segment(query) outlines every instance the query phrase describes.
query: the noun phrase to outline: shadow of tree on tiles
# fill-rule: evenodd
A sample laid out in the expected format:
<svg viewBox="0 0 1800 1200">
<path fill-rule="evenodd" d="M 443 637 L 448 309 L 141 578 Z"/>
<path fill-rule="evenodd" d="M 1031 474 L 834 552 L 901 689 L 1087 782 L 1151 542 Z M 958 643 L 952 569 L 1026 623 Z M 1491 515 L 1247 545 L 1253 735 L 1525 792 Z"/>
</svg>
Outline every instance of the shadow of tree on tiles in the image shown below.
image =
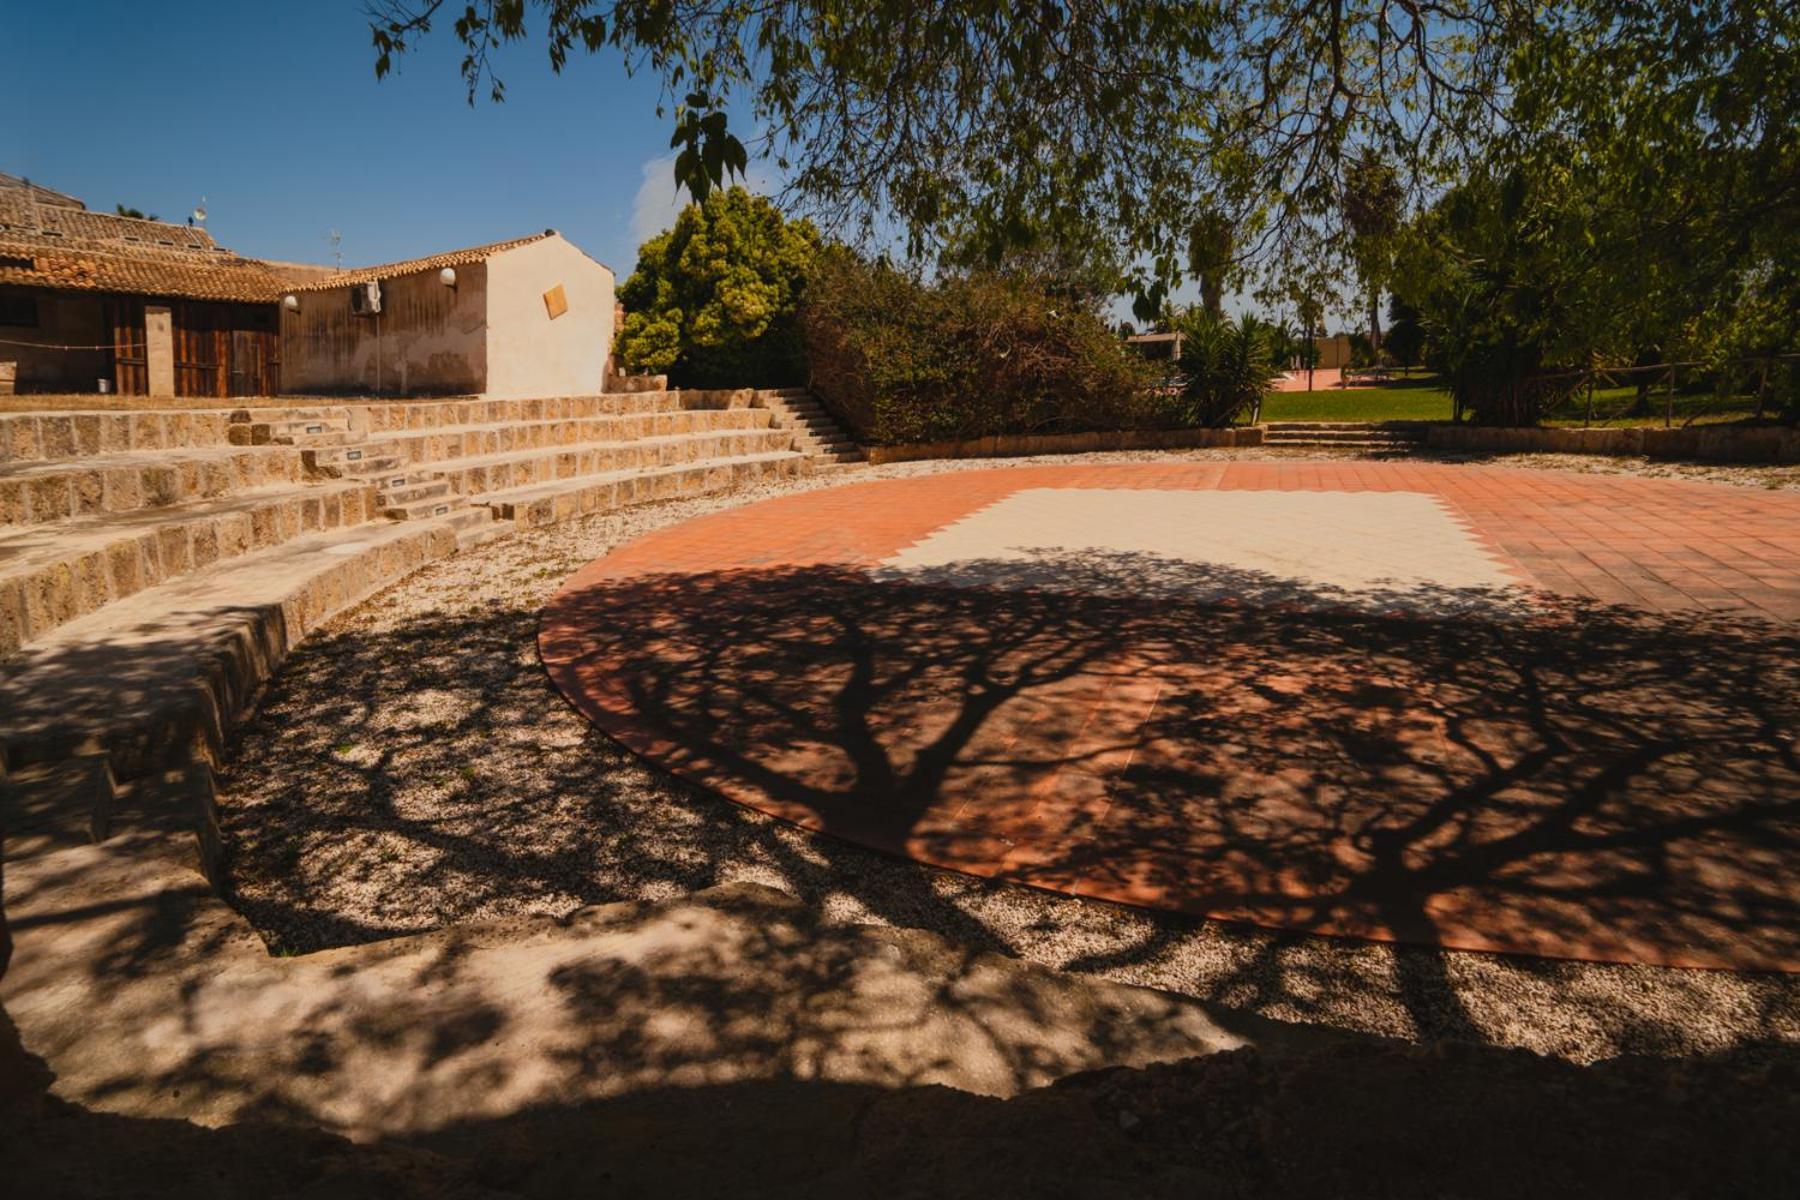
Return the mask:
<svg viewBox="0 0 1800 1200">
<path fill-rule="evenodd" d="M 1491 604 L 1495 597 L 1452 596 L 1446 619 L 1310 609 L 1279 580 L 1238 579 L 1238 605 L 1189 606 L 1023 590 L 874 586 L 852 573 L 801 571 L 655 579 L 582 597 L 578 660 L 608 723 L 659 765 L 841 838 L 818 839 L 672 782 L 592 732 L 548 684 L 530 647 L 536 615 L 508 609 L 452 612 L 326 635 L 298 650 L 237 742 L 223 817 L 240 907 L 279 949 L 311 950 L 494 916 L 557 912 L 614 899 L 667 897 L 736 878 L 779 884 L 833 916 L 933 929 L 974 950 L 994 950 L 1206 997 L 1245 1011 L 1416 1036 L 1515 1041 L 1565 1053 L 1690 1052 L 1794 1028 L 1797 996 L 1785 978 L 1604 967 L 1322 940 L 1095 905 L 927 871 L 861 847 L 893 848 L 963 869 L 994 868 L 995 836 L 1014 840 L 989 877 L 1061 884 L 1058 868 L 1111 886 L 1192 888 L 1208 912 L 1236 894 L 1261 907 L 1243 915 L 1295 928 L 1472 929 L 1592 938 L 1598 911 L 1647 922 L 1646 891 L 1676 925 L 1651 946 L 1683 946 L 1738 913 L 1722 949 L 1784 954 L 1794 939 L 1793 854 L 1793 634 L 1728 615 L 1657 617 L 1591 606 Z M 1094 822 L 1092 804 L 1004 804 L 1048 779 L 1052 796 L 1105 797 L 1112 817 Z M 1019 831 L 1036 829 L 1038 857 L 1015 852 Z"/>
<path fill-rule="evenodd" d="M 1416 588 L 1365 597 L 1370 613 L 1320 608 L 1288 581 L 1145 556 L 1094 554 L 1080 575 L 1140 583 L 1131 596 L 1041 590 L 1044 571 L 958 565 L 959 577 L 1000 587 L 871 586 L 857 573 L 811 570 L 636 578 L 562 597 L 547 616 L 542 651 L 554 678 L 602 728 L 662 767 L 774 815 L 869 847 L 960 871 L 1089 896 L 1285 928 L 1575 958 L 1744 969 L 1800 969 L 1800 769 L 1791 730 L 1800 727 L 1800 637 L 1744 616 L 1672 616 Z M 1171 598 L 1203 587 L 1238 597 L 1237 604 L 1187 604 Z"/>
</svg>

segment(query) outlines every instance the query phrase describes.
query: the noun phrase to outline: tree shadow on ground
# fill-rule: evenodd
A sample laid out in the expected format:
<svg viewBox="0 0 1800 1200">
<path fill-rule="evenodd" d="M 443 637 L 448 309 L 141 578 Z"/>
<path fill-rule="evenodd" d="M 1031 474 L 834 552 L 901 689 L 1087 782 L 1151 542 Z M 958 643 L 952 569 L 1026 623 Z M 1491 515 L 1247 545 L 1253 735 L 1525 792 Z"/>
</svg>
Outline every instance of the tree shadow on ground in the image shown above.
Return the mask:
<svg viewBox="0 0 1800 1200">
<path fill-rule="evenodd" d="M 1292 583 L 1142 555 L 1085 554 L 1080 564 L 958 566 L 982 587 L 871 586 L 858 573 L 824 569 L 637 578 L 562 597 L 547 617 L 543 651 L 554 678 L 601 727 L 662 767 L 789 820 L 878 849 L 958 870 L 1086 895 L 1286 928 L 1580 958 L 1758 969 L 1800 969 L 1800 751 L 1800 637 L 1763 621 L 1714 613 L 1672 617 L 1549 601 L 1527 609 L 1425 587 L 1368 597 L 1370 612 L 1299 607 Z M 1131 596 L 1071 594 L 1033 586 L 1053 574 L 1135 581 Z M 1205 588 L 1239 597 L 1228 606 L 1174 600 Z"/>
<path fill-rule="evenodd" d="M 1200 912 L 1244 902 L 1244 917 L 1294 928 L 1432 934 L 1457 926 L 1575 942 L 1618 924 L 1616 947 L 1710 947 L 1777 958 L 1795 946 L 1794 850 L 1796 657 L 1792 632 L 1728 614 L 1657 616 L 1564 601 L 1495 609 L 1490 596 L 1391 595 L 1373 612 L 1304 608 L 1291 584 L 1240 578 L 1240 604 L 1186 606 L 1031 590 L 872 585 L 856 573 L 813 570 L 642 579 L 579 597 L 578 666 L 619 716 L 606 722 L 660 766 L 854 842 L 1021 881 L 1062 885 L 1055 872 L 1131 889 L 1194 889 Z M 225 821 L 243 911 L 280 946 L 309 950 L 509 912 L 553 912 L 617 898 L 673 895 L 731 878 L 761 879 L 860 918 L 933 928 L 974 949 L 1050 955 L 1063 966 L 1160 983 L 1291 1018 L 1335 1020 L 1335 1010 L 1397 991 L 1413 1034 L 1490 1038 L 1441 952 L 1341 950 L 1355 979 L 1317 963 L 1318 940 L 1295 935 L 1246 936 L 1206 978 L 1169 979 L 1165 964 L 1195 937 L 1192 921 L 1106 912 L 1049 897 L 1025 904 L 828 839 L 812 839 L 667 783 L 573 721 L 526 651 L 531 616 L 505 610 L 409 621 L 389 630 L 343 632 L 301 649 L 238 744 Z M 1084 826 L 1094 806 L 1004 811 L 996 799 L 1060 776 L 1105 797 L 1110 819 Z M 1653 1013 L 1621 1006 L 1604 1021 L 1618 1045 L 1692 1050 Z M 1735 1037 L 1782 1028 L 1793 997 L 1773 978 L 1731 1001 L 1753 1011 Z M 1542 992 L 1584 968 L 1542 959 L 1495 960 Z M 1042 821 L 1039 857 L 992 858 L 993 836 Z M 1173 826 L 1183 839 L 1158 856 L 1120 857 L 1119 845 L 1156 845 Z M 1673 990 L 1702 994 L 1713 984 L 1671 973 Z"/>
</svg>

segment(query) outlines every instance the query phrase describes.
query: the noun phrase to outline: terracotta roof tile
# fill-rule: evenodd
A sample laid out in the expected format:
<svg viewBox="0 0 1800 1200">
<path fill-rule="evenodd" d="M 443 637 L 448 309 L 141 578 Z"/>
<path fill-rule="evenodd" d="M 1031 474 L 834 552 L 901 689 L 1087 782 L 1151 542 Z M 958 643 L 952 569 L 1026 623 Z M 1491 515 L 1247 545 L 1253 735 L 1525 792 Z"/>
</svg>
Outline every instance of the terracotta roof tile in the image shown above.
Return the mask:
<svg viewBox="0 0 1800 1200">
<path fill-rule="evenodd" d="M 41 245 L 0 243 L 0 284 L 197 299 L 275 303 L 288 283 L 262 263 L 228 254 L 185 261 L 171 257 L 135 257 L 102 251 L 46 249 Z"/>
<path fill-rule="evenodd" d="M 191 254 L 223 253 L 204 228 L 94 212 L 83 209 L 41 202 L 27 188 L 0 189 L 0 239 L 10 243 L 25 242 L 85 249 L 109 249 L 131 252 Z"/>
<path fill-rule="evenodd" d="M 293 291 L 320 291 L 420 272 L 464 265 L 484 261 L 499 253 L 554 236 L 556 231 L 547 230 L 542 233 L 444 253 L 428 257 L 348 270 L 294 284 L 288 290 Z"/>
</svg>

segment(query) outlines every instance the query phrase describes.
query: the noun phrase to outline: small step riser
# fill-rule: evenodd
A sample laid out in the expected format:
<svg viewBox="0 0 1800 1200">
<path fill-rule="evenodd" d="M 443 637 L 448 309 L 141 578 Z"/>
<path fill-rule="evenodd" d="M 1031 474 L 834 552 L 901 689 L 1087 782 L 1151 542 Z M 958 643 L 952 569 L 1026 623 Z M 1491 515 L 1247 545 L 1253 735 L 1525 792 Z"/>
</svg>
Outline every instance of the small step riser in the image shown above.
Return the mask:
<svg viewBox="0 0 1800 1200">
<path fill-rule="evenodd" d="M 26 857 L 49 850 L 103 841 L 112 833 L 118 790 L 105 754 L 79 754 L 66 760 L 24 768 L 0 782 L 0 827 L 7 831 L 5 851 L 7 859 Z"/>
<path fill-rule="evenodd" d="M 437 480 L 384 490 L 379 493 L 380 504 L 385 510 L 438 499 L 453 494 L 447 481 Z"/>
<path fill-rule="evenodd" d="M 378 509 L 373 489 L 337 488 L 313 496 L 292 498 L 235 512 L 206 516 L 137 537 L 124 536 L 107 547 L 46 564 L 26 574 L 0 580 L 0 651 L 12 652 L 28 641 L 112 602 L 219 562 L 278 545 L 302 535 L 371 521 Z"/>
<path fill-rule="evenodd" d="M 360 457 L 352 459 L 346 458 L 335 461 L 326 461 L 314 458 L 308 460 L 308 473 L 318 478 L 341 479 L 362 479 L 378 484 L 382 477 L 390 477 L 408 473 L 410 465 L 391 454 L 381 454 L 365 450 Z"/>
<path fill-rule="evenodd" d="M 446 496 L 446 497 L 418 502 L 406 505 L 390 507 L 384 510 L 386 515 L 392 518 L 403 520 L 427 520 L 440 517 L 450 516 L 466 506 L 466 498 L 459 496 Z"/>
<path fill-rule="evenodd" d="M 340 445 L 362 438 L 352 431 L 347 420 L 313 419 L 302 418 L 232 425 L 232 439 L 235 444 L 263 445 L 274 444 L 320 446 Z"/>
<path fill-rule="evenodd" d="M 791 477 L 801 473 L 805 459 L 795 456 L 768 462 L 701 464 L 686 470 L 611 481 L 587 487 L 574 487 L 559 495 L 521 503 L 503 502 L 492 506 L 496 517 L 523 528 L 538 527 L 638 504 L 722 491 L 755 479 L 767 477 Z"/>
</svg>

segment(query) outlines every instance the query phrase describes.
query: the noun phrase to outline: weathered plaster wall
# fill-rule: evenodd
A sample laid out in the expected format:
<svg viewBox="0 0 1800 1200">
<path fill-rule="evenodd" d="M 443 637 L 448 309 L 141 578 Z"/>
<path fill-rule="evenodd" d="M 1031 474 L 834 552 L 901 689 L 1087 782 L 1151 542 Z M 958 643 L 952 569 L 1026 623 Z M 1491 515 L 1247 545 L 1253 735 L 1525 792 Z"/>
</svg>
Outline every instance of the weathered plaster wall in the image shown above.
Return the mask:
<svg viewBox="0 0 1800 1200">
<path fill-rule="evenodd" d="M 109 343 L 111 335 L 104 322 L 101 299 L 96 295 L 25 288 L 8 288 L 9 296 L 34 298 L 37 317 L 36 326 L 0 325 L 0 362 L 16 363 L 16 389 L 21 392 L 94 392 L 99 378 L 112 378 L 106 350 L 61 350 L 57 346 L 99 346 Z"/>
<path fill-rule="evenodd" d="M 297 292 L 299 311 L 281 310 L 283 390 L 291 394 L 349 393 L 375 395 L 472 394 L 487 391 L 489 364 L 487 317 L 489 272 L 486 263 L 457 266 L 455 288 L 443 286 L 436 269 L 384 280 L 383 312 L 376 317 L 352 314 L 349 288 Z"/>
<path fill-rule="evenodd" d="M 486 391 L 494 396 L 549 396 L 591 394 L 603 390 L 606 363 L 612 343 L 615 301 L 613 272 L 558 235 L 499 253 L 489 260 L 489 367 Z M 569 307 L 561 316 L 550 318 L 543 294 L 561 284 Z"/>
</svg>

